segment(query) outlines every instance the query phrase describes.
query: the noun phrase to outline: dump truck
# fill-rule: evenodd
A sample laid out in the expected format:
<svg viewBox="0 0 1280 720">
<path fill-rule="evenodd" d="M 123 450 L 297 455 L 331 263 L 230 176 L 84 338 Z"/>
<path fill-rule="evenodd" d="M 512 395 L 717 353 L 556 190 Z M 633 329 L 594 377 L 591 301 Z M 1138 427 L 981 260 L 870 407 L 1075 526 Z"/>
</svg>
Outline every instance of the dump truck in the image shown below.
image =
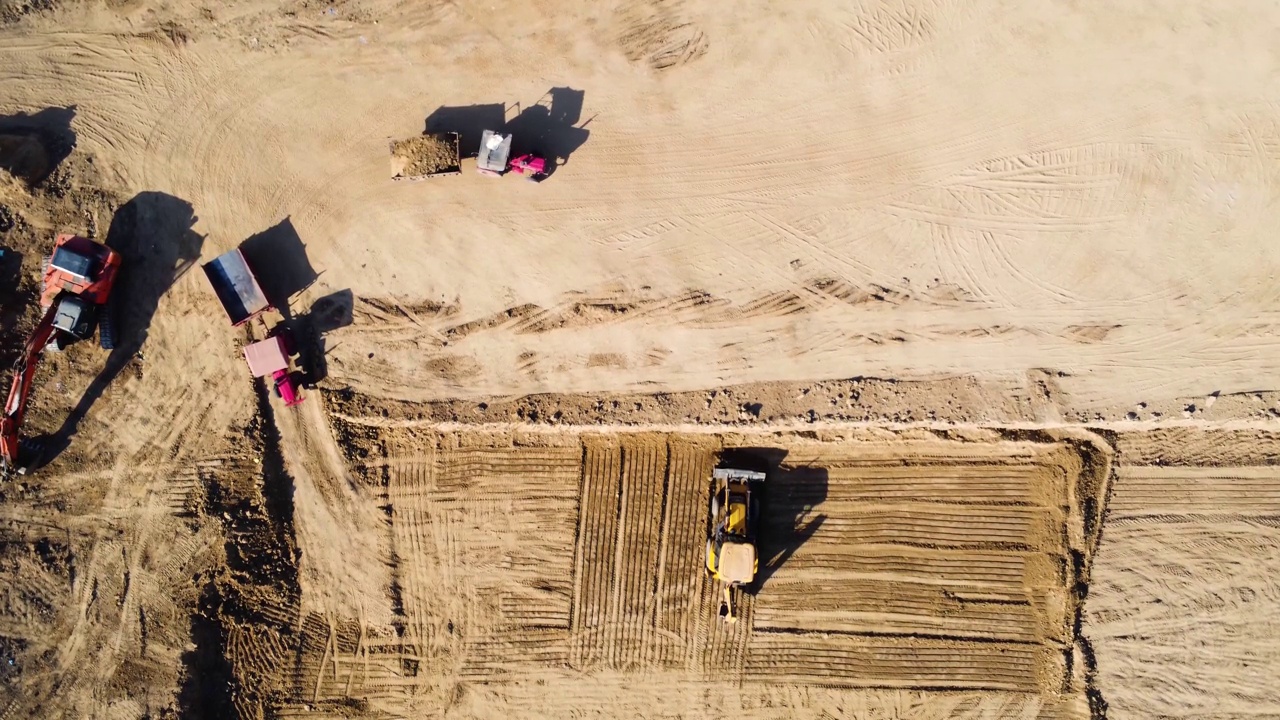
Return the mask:
<svg viewBox="0 0 1280 720">
<path fill-rule="evenodd" d="M 243 253 L 238 247 L 224 253 L 202 267 L 220 301 L 234 326 L 240 326 L 267 311 L 273 309 Z"/>
<path fill-rule="evenodd" d="M 766 478 L 763 472 L 731 468 L 717 468 L 713 470 L 712 489 L 709 506 L 709 528 L 706 546 L 706 562 L 708 571 L 714 579 L 722 584 L 723 595 L 718 614 L 722 620 L 731 623 L 736 621 L 734 593 L 749 586 L 754 582 L 759 565 L 755 541 L 760 505 L 760 491 Z"/>
<path fill-rule="evenodd" d="M 275 308 L 267 298 L 255 273 L 239 247 L 224 253 L 202 267 L 233 326 L 241 326 Z M 290 367 L 290 357 L 294 354 L 292 339 L 283 325 L 278 325 L 268 335 L 266 339 L 249 344 L 242 350 L 253 377 L 271 378 L 273 391 L 291 407 L 303 402 L 297 380 Z"/>
<path fill-rule="evenodd" d="M 422 180 L 461 173 L 460 157 L 460 135 L 455 132 L 428 132 L 418 136 L 399 140 L 389 139 L 392 179 L 397 181 L 408 180 Z"/>
<path fill-rule="evenodd" d="M 527 180 L 538 182 L 547 176 L 547 162 L 544 157 L 536 153 L 527 153 L 512 159 L 508 167 L 511 172 L 525 176 Z"/>
</svg>

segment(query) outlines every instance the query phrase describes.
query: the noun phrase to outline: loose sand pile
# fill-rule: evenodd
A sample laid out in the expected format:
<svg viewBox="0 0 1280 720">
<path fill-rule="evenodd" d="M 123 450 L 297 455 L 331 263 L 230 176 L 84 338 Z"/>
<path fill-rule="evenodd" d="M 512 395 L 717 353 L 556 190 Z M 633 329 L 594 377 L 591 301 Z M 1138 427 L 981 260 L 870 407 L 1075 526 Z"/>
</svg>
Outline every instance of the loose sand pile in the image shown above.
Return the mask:
<svg viewBox="0 0 1280 720">
<path fill-rule="evenodd" d="M 412 178 L 457 169 L 458 163 L 458 152 L 455 138 L 442 134 L 430 134 L 412 138 L 392 141 L 391 146 L 393 178 Z"/>
</svg>

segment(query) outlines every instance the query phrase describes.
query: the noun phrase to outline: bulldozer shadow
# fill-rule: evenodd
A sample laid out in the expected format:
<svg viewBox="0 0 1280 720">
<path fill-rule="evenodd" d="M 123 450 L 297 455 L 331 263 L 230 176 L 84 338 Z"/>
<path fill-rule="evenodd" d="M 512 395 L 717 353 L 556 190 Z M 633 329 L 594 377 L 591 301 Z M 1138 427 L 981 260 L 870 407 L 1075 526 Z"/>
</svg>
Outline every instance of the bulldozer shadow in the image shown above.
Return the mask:
<svg viewBox="0 0 1280 720">
<path fill-rule="evenodd" d="M 122 371 L 139 361 L 153 319 L 162 297 L 198 261 L 204 238 L 192 229 L 197 219 L 190 203 L 165 193 L 147 191 L 139 194 L 119 208 L 113 217 L 105 243 L 121 255 L 121 271 L 105 310 L 114 318 L 116 341 L 103 367 L 91 382 L 58 431 L 43 440 L 39 464 L 44 465 L 66 450 L 84 417 Z"/>
<path fill-rule="evenodd" d="M 828 469 L 808 466 L 789 467 L 782 465 L 773 471 L 766 486 L 758 539 L 759 549 L 759 566 L 755 582 L 748 590 L 753 594 L 760 592 L 769 581 L 824 524 L 828 516 L 816 510 L 826 498 L 828 490 Z"/>
</svg>

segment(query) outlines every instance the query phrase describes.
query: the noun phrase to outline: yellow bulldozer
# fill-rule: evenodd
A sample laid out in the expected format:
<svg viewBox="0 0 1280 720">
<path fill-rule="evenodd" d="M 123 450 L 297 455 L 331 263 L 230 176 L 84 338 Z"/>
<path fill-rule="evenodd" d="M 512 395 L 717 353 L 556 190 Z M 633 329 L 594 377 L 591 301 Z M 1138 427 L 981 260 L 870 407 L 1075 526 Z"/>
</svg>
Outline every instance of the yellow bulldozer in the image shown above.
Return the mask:
<svg viewBox="0 0 1280 720">
<path fill-rule="evenodd" d="M 721 620 L 730 623 L 736 622 L 734 595 L 754 582 L 758 567 L 756 544 L 756 527 L 759 516 L 760 490 L 766 478 L 765 472 L 728 468 L 717 468 L 713 472 L 706 557 L 707 568 L 712 577 L 723 585 L 723 594 L 718 613 Z"/>
</svg>

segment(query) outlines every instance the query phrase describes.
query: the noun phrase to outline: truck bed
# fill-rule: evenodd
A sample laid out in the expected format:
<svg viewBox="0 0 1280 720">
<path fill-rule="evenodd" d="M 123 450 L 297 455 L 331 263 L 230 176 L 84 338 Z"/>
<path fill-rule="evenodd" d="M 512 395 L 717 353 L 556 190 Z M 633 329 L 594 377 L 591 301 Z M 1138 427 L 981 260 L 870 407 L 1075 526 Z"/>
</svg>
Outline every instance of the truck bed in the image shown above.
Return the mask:
<svg viewBox="0 0 1280 720">
<path fill-rule="evenodd" d="M 202 267 L 217 296 L 234 325 L 240 325 L 272 307 L 267 299 L 240 249 L 236 248 L 221 255 Z"/>
<path fill-rule="evenodd" d="M 452 132 L 426 133 L 420 136 L 397 140 L 389 140 L 392 176 L 392 180 L 417 180 L 460 173 L 459 134 Z"/>
</svg>

